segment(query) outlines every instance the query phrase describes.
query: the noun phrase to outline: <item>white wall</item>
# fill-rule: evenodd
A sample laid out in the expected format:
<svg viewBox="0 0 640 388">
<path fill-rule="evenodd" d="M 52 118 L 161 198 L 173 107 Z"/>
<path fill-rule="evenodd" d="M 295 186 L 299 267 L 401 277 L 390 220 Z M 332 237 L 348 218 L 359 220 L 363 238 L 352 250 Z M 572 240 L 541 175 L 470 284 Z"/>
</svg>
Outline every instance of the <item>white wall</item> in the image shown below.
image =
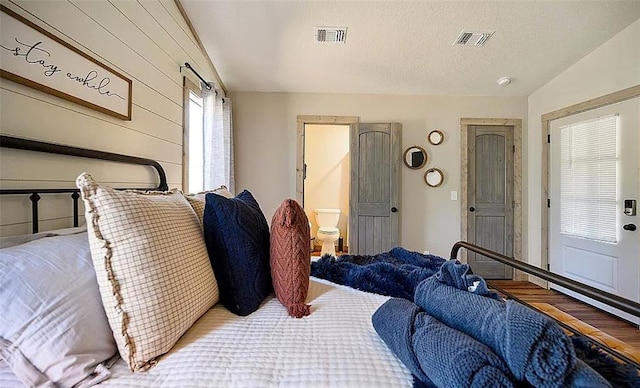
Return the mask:
<svg viewBox="0 0 640 388">
<path fill-rule="evenodd" d="M 447 257 L 452 244 L 460 237 L 460 201 L 450 201 L 450 191 L 460 191 L 460 117 L 490 118 L 514 118 L 523 120 L 523 133 L 526 133 L 527 106 L 525 97 L 516 98 L 498 97 L 457 97 L 378 95 L 316 94 L 254 93 L 231 93 L 234 104 L 234 118 L 237 189 L 250 188 L 269 219 L 282 200 L 288 197 L 295 198 L 296 115 L 335 115 L 360 116 L 360 122 L 400 122 L 403 126 L 403 150 L 412 145 L 420 145 L 427 150 L 429 161 L 421 171 L 402 168 L 401 243 L 405 248 L 421 251 L 426 249 Z M 445 174 L 444 184 L 437 188 L 430 188 L 423 182 L 423 175 L 428 167 L 439 167 Z M 444 144 L 432 147 L 425 138 L 432 129 L 441 129 L 445 135 Z"/>
<path fill-rule="evenodd" d="M 347 229 L 349 213 L 349 185 L 350 181 L 349 134 L 350 127 L 346 125 L 305 125 L 305 163 L 307 167 L 307 174 L 304 186 L 304 207 L 307 215 L 312 224 L 311 236 L 316 236 L 318 226 L 315 219 L 314 209 L 321 208 L 333 208 L 341 210 L 340 218 L 337 226 L 340 230 L 340 236 L 347 242 Z"/>
<path fill-rule="evenodd" d="M 0 133 L 20 137 L 126 154 L 158 160 L 166 170 L 170 187 L 181 187 L 182 172 L 182 76 L 179 65 L 187 61 L 208 80 L 215 81 L 211 63 L 202 53 L 173 0 L 139 1 L 86 1 L 78 2 L 56 1 L 1 1 L 4 5 L 92 57 L 130 78 L 133 83 L 132 121 L 124 121 L 4 79 L 0 80 Z M 64 163 L 61 158 L 3 150 L 0 156 L 0 185 L 5 188 L 26 187 L 74 187 L 75 176 L 87 169 L 97 180 L 114 185 L 124 184 L 137 187 L 153 180 L 153 169 L 115 169 L 126 174 L 116 174 L 100 162 Z M 4 196 L 0 200 L 0 235 L 30 233 L 28 201 Z M 42 201 L 41 215 L 48 220 L 42 223 L 44 229 L 71 225 L 67 215 L 71 205 L 60 199 L 53 199 L 49 205 Z"/>
<path fill-rule="evenodd" d="M 542 209 L 541 174 L 542 137 L 541 116 L 546 113 L 623 89 L 640 84 L 640 45 L 637 40 L 640 35 L 640 20 L 638 20 L 598 48 L 567 69 L 528 97 L 528 122 L 529 128 L 527 140 L 529 156 L 528 161 L 528 202 L 528 235 L 525 239 L 529 244 L 523 248 L 528 252 L 529 263 L 540 266 L 541 253 L 541 213 Z"/>
</svg>

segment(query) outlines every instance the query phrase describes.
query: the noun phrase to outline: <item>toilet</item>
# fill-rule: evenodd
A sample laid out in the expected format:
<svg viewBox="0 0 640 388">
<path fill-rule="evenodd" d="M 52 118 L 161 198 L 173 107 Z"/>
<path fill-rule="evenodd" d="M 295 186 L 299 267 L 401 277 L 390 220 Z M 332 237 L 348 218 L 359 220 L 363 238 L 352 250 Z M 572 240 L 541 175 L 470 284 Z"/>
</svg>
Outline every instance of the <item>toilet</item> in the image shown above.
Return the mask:
<svg viewBox="0 0 640 388">
<path fill-rule="evenodd" d="M 338 209 L 315 209 L 316 222 L 318 226 L 317 238 L 322 243 L 321 256 L 328 254 L 335 256 L 335 242 L 340 238 L 340 232 L 337 226 L 341 211 Z"/>
</svg>

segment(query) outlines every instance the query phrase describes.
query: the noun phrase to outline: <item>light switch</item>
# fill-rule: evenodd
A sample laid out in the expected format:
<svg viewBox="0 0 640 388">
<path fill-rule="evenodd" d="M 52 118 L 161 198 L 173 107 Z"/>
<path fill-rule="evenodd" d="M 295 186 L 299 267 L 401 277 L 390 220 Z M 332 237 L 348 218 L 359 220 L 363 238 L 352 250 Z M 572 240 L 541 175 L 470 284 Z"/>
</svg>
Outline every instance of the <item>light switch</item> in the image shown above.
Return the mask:
<svg viewBox="0 0 640 388">
<path fill-rule="evenodd" d="M 457 191 L 451 191 L 451 199 L 452 201 L 456 201 L 458 199 L 458 195 Z"/>
</svg>

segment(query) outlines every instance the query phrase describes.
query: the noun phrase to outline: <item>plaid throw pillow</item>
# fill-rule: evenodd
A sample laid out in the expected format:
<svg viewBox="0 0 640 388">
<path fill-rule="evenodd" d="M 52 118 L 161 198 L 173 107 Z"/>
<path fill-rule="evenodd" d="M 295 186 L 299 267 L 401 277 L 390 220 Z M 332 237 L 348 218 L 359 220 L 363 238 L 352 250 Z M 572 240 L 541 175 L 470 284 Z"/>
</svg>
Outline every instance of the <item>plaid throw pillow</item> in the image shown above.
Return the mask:
<svg viewBox="0 0 640 388">
<path fill-rule="evenodd" d="M 199 222 L 187 200 L 178 192 L 150 192 L 119 191 L 97 184 L 88 173 L 83 173 L 76 180 L 85 204 L 90 246 L 100 292 L 109 323 L 114 335 L 119 352 L 132 371 L 145 370 L 155 364 L 155 358 L 169 351 L 184 332 L 206 311 L 218 300 L 218 287 L 211 268 Z"/>
<path fill-rule="evenodd" d="M 233 194 L 228 190 L 226 186 L 223 185 L 218 188 L 210 191 L 206 191 L 192 194 L 184 194 L 185 197 L 189 202 L 197 216 L 201 224 L 203 223 L 203 218 L 205 206 L 205 195 L 209 193 L 214 193 L 222 196 L 226 198 L 234 198 Z"/>
</svg>

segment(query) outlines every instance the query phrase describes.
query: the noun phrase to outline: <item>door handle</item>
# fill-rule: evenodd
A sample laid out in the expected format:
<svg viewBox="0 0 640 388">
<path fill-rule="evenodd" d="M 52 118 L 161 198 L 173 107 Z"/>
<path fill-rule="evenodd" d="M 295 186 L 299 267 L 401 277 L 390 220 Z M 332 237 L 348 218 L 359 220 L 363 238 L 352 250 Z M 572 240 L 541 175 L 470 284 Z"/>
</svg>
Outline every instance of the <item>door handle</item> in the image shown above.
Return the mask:
<svg viewBox="0 0 640 388">
<path fill-rule="evenodd" d="M 637 229 L 635 224 L 625 224 L 623 227 L 624 230 L 631 231 L 635 231 Z"/>
<path fill-rule="evenodd" d="M 398 211 L 399 210 L 395 207 L 393 207 L 390 209 L 392 213 L 394 213 Z"/>
<path fill-rule="evenodd" d="M 469 208 L 469 210 L 470 212 L 474 212 L 476 210 L 475 207 L 474 208 L 473 206 Z"/>
</svg>

